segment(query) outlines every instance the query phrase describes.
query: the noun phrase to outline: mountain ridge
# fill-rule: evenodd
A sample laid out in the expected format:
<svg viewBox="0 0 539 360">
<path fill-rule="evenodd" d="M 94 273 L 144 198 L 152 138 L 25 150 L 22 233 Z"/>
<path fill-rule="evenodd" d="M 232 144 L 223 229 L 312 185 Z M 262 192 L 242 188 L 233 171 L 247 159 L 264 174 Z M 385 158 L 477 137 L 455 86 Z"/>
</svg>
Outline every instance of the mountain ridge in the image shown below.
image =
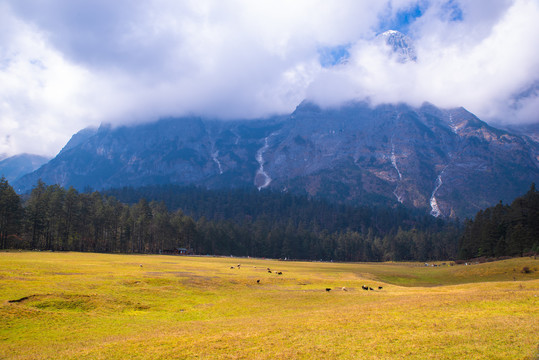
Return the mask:
<svg viewBox="0 0 539 360">
<path fill-rule="evenodd" d="M 153 123 L 115 128 L 104 126 L 76 145 L 65 149 L 41 169 L 20 179 L 14 186 L 19 192 L 28 191 L 39 180 L 82 189 L 89 187 L 96 189 L 157 184 L 199 185 L 209 188 L 255 187 L 260 190 L 268 188 L 353 204 L 375 203 L 388 205 L 401 203 L 406 206 L 422 209 L 434 216 L 453 217 L 472 216 L 477 210 L 502 201 L 509 201 L 527 189 L 539 176 L 539 146 L 533 140 L 489 126 L 463 108 L 441 109 L 427 102 L 417 109 L 404 104 L 371 106 L 365 102 L 351 102 L 340 107 L 322 108 L 312 102 L 304 101 L 289 115 L 253 120 L 221 121 L 197 117 L 169 118 Z"/>
<path fill-rule="evenodd" d="M 13 155 L 15 156 L 5 157 L 0 160 L 0 176 L 3 176 L 11 183 L 17 180 L 21 177 L 25 175 L 34 171 L 44 164 L 48 162 L 51 158 L 49 157 L 33 154 L 22 153 L 24 154 Z"/>
</svg>

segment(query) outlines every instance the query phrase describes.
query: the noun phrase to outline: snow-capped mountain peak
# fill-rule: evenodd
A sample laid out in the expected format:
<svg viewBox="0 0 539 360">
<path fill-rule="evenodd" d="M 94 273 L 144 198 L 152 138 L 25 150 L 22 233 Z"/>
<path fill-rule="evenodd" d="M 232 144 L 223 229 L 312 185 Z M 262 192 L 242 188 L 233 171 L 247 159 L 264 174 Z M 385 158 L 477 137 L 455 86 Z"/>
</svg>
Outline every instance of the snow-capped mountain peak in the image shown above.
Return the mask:
<svg viewBox="0 0 539 360">
<path fill-rule="evenodd" d="M 397 61 L 404 63 L 410 61 L 416 61 L 417 57 L 413 43 L 413 42 L 409 37 L 402 33 L 398 31 L 394 30 L 388 30 L 380 34 L 379 34 L 377 38 L 383 41 L 385 44 L 397 58 Z"/>
</svg>

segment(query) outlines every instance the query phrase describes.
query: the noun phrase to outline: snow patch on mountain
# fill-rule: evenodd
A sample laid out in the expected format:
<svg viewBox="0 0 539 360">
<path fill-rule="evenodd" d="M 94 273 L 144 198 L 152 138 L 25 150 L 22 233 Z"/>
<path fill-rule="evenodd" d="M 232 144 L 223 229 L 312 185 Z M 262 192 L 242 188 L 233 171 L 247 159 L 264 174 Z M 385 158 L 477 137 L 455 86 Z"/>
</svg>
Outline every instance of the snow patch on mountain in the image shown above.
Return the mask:
<svg viewBox="0 0 539 360">
<path fill-rule="evenodd" d="M 402 175 L 399 169 L 397 164 L 397 160 L 395 152 L 395 145 L 393 140 L 395 134 L 393 133 L 391 137 L 391 155 L 390 157 L 392 166 L 393 166 L 396 171 L 398 175 L 398 182 L 396 187 L 393 192 L 394 196 L 396 197 L 398 202 L 402 204 L 404 200 L 403 194 L 399 194 L 399 190 L 400 182 L 402 179 Z M 398 115 L 397 113 L 396 121 L 398 122 L 401 116 L 400 112 Z"/>
<path fill-rule="evenodd" d="M 217 150 L 215 151 L 213 151 L 211 155 L 212 156 L 212 160 L 217 164 L 219 170 L 219 174 L 223 174 L 222 166 L 221 163 L 218 158 L 219 154 L 219 151 Z"/>
<path fill-rule="evenodd" d="M 399 178 L 398 181 L 400 182 L 402 179 L 402 175 L 398 167 L 395 152 L 395 147 L 393 143 L 393 139 L 390 141 L 392 142 L 391 147 L 392 145 L 391 158 L 391 162 L 394 168 L 397 172 Z M 398 202 L 402 204 L 404 199 L 402 195 L 398 193 L 400 183 L 399 182 L 393 192 L 398 201 Z"/>
<path fill-rule="evenodd" d="M 263 156 L 269 147 L 268 141 L 270 137 L 276 135 L 276 133 L 273 133 L 268 136 L 264 138 L 264 146 L 257 151 L 255 158 L 259 164 L 259 168 L 256 173 L 255 178 L 255 186 L 260 190 L 269 186 L 272 180 L 268 173 L 264 169 L 265 160 Z"/>
<path fill-rule="evenodd" d="M 398 62 L 404 63 L 411 61 L 416 62 L 417 58 L 416 51 L 412 41 L 409 37 L 398 31 L 393 30 L 389 30 L 385 32 L 378 35 L 378 38 L 384 42 L 386 46 L 388 46 L 392 54 L 396 56 Z"/>
<path fill-rule="evenodd" d="M 435 195 L 443 183 L 442 179 L 442 175 L 443 175 L 447 167 L 448 166 L 445 166 L 441 173 L 438 176 L 435 182 L 435 187 L 432 193 L 430 198 L 430 202 L 431 210 L 430 215 L 437 217 L 443 216 L 443 214 L 440 209 Z"/>
</svg>

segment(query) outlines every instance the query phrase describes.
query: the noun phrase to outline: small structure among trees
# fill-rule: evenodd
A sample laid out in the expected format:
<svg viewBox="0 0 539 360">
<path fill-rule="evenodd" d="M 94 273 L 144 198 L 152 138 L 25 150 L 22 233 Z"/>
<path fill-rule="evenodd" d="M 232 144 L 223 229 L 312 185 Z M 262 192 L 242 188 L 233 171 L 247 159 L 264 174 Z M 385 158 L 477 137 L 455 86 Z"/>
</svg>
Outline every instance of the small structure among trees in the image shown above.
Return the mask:
<svg viewBox="0 0 539 360">
<path fill-rule="evenodd" d="M 193 255 L 193 251 L 189 249 L 180 247 L 177 247 L 173 249 L 166 249 L 162 251 L 163 254 L 170 255 Z"/>
</svg>

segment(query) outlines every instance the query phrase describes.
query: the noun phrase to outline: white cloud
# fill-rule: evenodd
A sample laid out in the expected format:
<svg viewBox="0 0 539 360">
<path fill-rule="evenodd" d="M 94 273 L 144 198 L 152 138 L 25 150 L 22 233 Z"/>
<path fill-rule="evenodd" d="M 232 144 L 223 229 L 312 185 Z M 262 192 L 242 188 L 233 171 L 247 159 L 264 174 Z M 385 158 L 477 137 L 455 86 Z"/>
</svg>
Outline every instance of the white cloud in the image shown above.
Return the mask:
<svg viewBox="0 0 539 360">
<path fill-rule="evenodd" d="M 83 86 L 88 81 L 89 75 L 85 70 L 65 61 L 61 54 L 48 47 L 44 39 L 29 26 L 6 15 L 6 8 L 0 4 L 0 32 L 4 34 L 1 40 L 0 61 L 0 129 L 3 136 L 0 142 L 0 153 L 13 154 L 23 152 L 50 154 L 57 150 L 58 142 L 65 141 L 64 133 L 68 131 L 75 132 L 90 119 L 90 113 L 80 102 Z"/>
<path fill-rule="evenodd" d="M 481 31 L 474 37 L 469 33 L 470 24 L 466 22 L 450 23 L 442 22 L 435 7 L 431 7 L 412 29 L 416 37 L 417 62 L 400 63 L 387 56 L 384 48 L 375 42 L 359 41 L 351 49 L 349 62 L 344 66 L 334 68 L 315 80 L 310 90 L 310 97 L 327 105 L 359 97 L 367 97 L 375 104 L 387 102 L 406 102 L 416 106 L 426 101 L 444 107 L 464 106 L 484 119 L 511 122 L 539 122 L 539 114 L 534 116 L 532 111 L 537 103 L 537 92 L 515 102 L 514 97 L 539 81 L 539 51 L 535 45 L 539 43 L 539 5 L 536 1 L 516 0 L 500 17 L 496 12 L 496 23 L 488 19 L 492 24 L 488 32 Z M 327 97 L 324 88 L 334 89 L 331 97 Z"/>
<path fill-rule="evenodd" d="M 195 114 L 218 117 L 254 117 L 291 111 L 306 96 L 327 105 L 367 97 L 375 103 L 404 101 L 416 104 L 429 101 L 440 106 L 464 106 L 486 119 L 503 118 L 507 121 L 536 121 L 537 94 L 513 99 L 539 80 L 538 56 L 535 44 L 539 43 L 538 4 L 533 0 L 492 0 L 486 8 L 484 1 L 420 0 L 424 13 L 406 27 L 416 42 L 418 63 L 399 63 L 387 56 L 387 51 L 371 41 L 382 24 L 395 22 L 401 12 L 415 8 L 417 0 L 342 0 L 338 1 L 306 0 L 226 0 L 154 0 L 150 1 L 66 0 L 0 0 L 0 134 L 0 153 L 14 154 L 25 151 L 52 155 L 60 149 L 74 132 L 86 126 L 107 122 L 118 124 L 154 120 L 161 116 Z M 320 49 L 346 45 L 350 54 L 347 62 L 329 68 L 320 66 Z M 463 17 L 456 21 L 448 11 L 457 8 Z"/>
</svg>

